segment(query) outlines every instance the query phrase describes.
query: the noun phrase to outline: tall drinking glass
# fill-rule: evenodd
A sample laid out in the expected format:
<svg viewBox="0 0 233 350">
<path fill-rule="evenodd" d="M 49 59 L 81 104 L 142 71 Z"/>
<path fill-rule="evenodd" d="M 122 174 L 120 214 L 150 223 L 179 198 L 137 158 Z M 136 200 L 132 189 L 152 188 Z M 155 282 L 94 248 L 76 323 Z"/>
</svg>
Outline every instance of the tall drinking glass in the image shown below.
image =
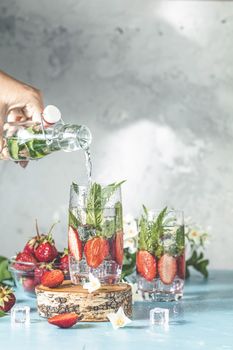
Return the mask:
<svg viewBox="0 0 233 350">
<path fill-rule="evenodd" d="M 114 284 L 119 282 L 122 268 L 123 258 L 123 227 L 121 195 L 121 183 L 104 186 L 94 183 L 90 187 L 80 186 L 73 183 L 70 192 L 69 219 L 68 237 L 69 259 L 69 264 L 71 280 L 75 284 L 84 284 L 87 280 L 90 272 L 104 284 Z"/>
<path fill-rule="evenodd" d="M 185 245 L 184 228 L 183 211 L 171 211 L 166 208 L 160 212 L 148 212 L 144 207 L 144 212 L 139 221 L 139 235 L 138 250 L 136 260 L 138 280 L 138 288 L 146 299 L 147 296 L 152 299 L 158 301 L 171 301 L 180 299 L 183 294 L 183 290 L 185 275 Z"/>
</svg>

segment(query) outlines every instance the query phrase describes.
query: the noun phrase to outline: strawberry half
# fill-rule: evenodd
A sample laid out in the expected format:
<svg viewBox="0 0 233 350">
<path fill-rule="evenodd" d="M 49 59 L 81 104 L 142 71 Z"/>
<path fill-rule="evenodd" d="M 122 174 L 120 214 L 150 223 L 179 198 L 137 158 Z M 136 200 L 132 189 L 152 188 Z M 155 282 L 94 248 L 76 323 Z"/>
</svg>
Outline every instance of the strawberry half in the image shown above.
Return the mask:
<svg viewBox="0 0 233 350">
<path fill-rule="evenodd" d="M 18 253 L 15 259 L 16 262 L 14 263 L 13 267 L 18 270 L 24 271 L 28 271 L 34 269 L 35 266 L 37 262 L 35 258 L 30 254 L 23 252 L 19 252 L 21 253 Z M 29 263 L 27 264 L 22 264 L 24 263 Z"/>
<path fill-rule="evenodd" d="M 138 251 L 136 257 L 136 265 L 138 273 L 148 281 L 152 281 L 155 278 L 156 274 L 156 260 L 154 256 L 150 253 L 148 251 L 142 250 L 140 251 Z"/>
<path fill-rule="evenodd" d="M 71 226 L 69 226 L 68 235 L 68 246 L 70 254 L 78 261 L 80 261 L 82 258 L 82 242 L 79 237 L 79 235 L 77 229 L 76 229 Z"/>
<path fill-rule="evenodd" d="M 164 254 L 159 260 L 158 265 L 158 270 L 161 281 L 165 284 L 168 285 L 172 283 L 175 277 L 177 272 L 177 268 L 176 259 L 168 254 Z"/>
<path fill-rule="evenodd" d="M 75 313 L 64 313 L 52 317 L 48 319 L 48 322 L 53 325 L 55 325 L 61 328 L 69 328 L 76 324 L 78 321 L 79 316 Z"/>
<path fill-rule="evenodd" d="M 109 244 L 107 240 L 101 237 L 94 237 L 86 242 L 84 249 L 84 251 L 86 258 L 87 263 L 90 267 L 97 268 L 109 254 Z"/>
<path fill-rule="evenodd" d="M 61 285 L 64 280 L 64 275 L 62 271 L 57 269 L 58 270 L 46 271 L 41 278 L 41 281 L 42 285 L 51 288 L 53 288 L 58 286 Z"/>
<path fill-rule="evenodd" d="M 116 261 L 120 266 L 121 264 L 122 266 L 124 253 L 123 248 L 123 233 L 122 231 L 118 231 L 116 234 L 115 241 L 115 257 Z"/>
<path fill-rule="evenodd" d="M 0 310 L 4 312 L 8 312 L 13 306 L 15 304 L 16 300 L 15 296 L 11 288 L 7 287 L 0 286 Z"/>
</svg>

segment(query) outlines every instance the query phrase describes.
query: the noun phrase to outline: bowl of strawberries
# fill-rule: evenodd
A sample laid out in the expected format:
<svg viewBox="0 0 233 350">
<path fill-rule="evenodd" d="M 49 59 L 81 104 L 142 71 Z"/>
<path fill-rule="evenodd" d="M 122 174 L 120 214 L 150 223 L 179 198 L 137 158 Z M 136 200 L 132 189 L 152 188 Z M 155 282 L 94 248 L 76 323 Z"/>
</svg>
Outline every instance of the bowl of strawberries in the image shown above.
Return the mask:
<svg viewBox="0 0 233 350">
<path fill-rule="evenodd" d="M 15 256 L 10 259 L 10 264 L 9 269 L 11 272 L 17 289 L 25 293 L 29 296 L 35 296 L 35 287 L 41 283 L 47 271 L 58 270 L 62 271 L 65 279 L 69 279 L 68 254 L 68 250 L 64 248 L 64 252 L 58 252 L 52 235 L 52 231 L 55 225 L 54 223 L 47 234 L 40 234 L 37 223 L 36 221 L 36 230 L 37 234 L 29 240 L 24 247 L 24 249 Z"/>
</svg>

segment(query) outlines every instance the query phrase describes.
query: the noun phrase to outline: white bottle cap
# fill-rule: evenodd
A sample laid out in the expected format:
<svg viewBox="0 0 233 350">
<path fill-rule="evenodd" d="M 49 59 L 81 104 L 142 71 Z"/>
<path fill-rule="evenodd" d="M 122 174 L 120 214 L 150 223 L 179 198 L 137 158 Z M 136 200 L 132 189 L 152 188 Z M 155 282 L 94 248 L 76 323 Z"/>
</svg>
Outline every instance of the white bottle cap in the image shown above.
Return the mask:
<svg viewBox="0 0 233 350">
<path fill-rule="evenodd" d="M 49 105 L 47 106 L 46 106 L 43 112 L 43 117 L 44 121 L 48 124 L 53 124 L 57 122 L 61 119 L 61 113 L 59 109 L 55 106 L 53 105 Z"/>
</svg>

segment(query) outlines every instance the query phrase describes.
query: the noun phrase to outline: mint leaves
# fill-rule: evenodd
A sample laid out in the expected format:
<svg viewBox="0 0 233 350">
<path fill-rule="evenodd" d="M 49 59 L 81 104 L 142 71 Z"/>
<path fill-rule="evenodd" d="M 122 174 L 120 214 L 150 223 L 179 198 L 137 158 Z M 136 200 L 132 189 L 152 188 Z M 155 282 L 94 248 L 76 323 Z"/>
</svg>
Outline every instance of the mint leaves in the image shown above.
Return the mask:
<svg viewBox="0 0 233 350">
<path fill-rule="evenodd" d="M 139 223 L 139 227 L 140 229 L 138 246 L 139 250 L 146 250 L 152 254 L 159 257 L 161 254 L 162 256 L 163 249 L 162 245 L 160 243 L 160 238 L 162 237 L 163 233 L 163 221 L 167 211 L 167 207 L 164 208 L 155 219 L 153 219 L 149 218 L 149 214 L 148 211 L 144 205 L 143 204 L 143 208 L 144 212 L 141 217 Z"/>
<path fill-rule="evenodd" d="M 146 250 L 157 257 L 160 258 L 163 253 L 167 252 L 171 255 L 182 255 L 184 251 L 184 227 L 177 224 L 175 217 L 170 217 L 169 212 L 167 206 L 159 213 L 157 217 L 152 218 L 149 214 L 147 208 L 143 205 L 143 210 L 144 212 L 141 217 L 139 223 L 140 232 L 139 237 L 139 242 L 138 246 L 139 250 Z"/>
<path fill-rule="evenodd" d="M 79 221 L 78 214 L 79 208 L 75 208 L 77 211 L 77 216 L 73 211 L 69 210 L 69 225 L 70 225 L 77 229 L 79 225 L 80 226 L 87 225 L 91 228 L 95 229 L 96 236 L 100 236 L 104 237 L 108 239 L 118 230 L 122 230 L 123 226 L 123 222 L 122 205 L 120 201 L 115 201 L 119 198 L 114 198 L 114 194 L 115 194 L 117 190 L 125 181 L 114 183 L 106 186 L 102 186 L 96 182 L 92 184 L 87 195 L 86 208 L 81 208 L 81 210 L 86 210 L 86 219 L 84 224 Z M 72 185 L 73 189 L 78 196 L 79 194 L 79 189 L 77 184 L 73 183 Z"/>
</svg>

